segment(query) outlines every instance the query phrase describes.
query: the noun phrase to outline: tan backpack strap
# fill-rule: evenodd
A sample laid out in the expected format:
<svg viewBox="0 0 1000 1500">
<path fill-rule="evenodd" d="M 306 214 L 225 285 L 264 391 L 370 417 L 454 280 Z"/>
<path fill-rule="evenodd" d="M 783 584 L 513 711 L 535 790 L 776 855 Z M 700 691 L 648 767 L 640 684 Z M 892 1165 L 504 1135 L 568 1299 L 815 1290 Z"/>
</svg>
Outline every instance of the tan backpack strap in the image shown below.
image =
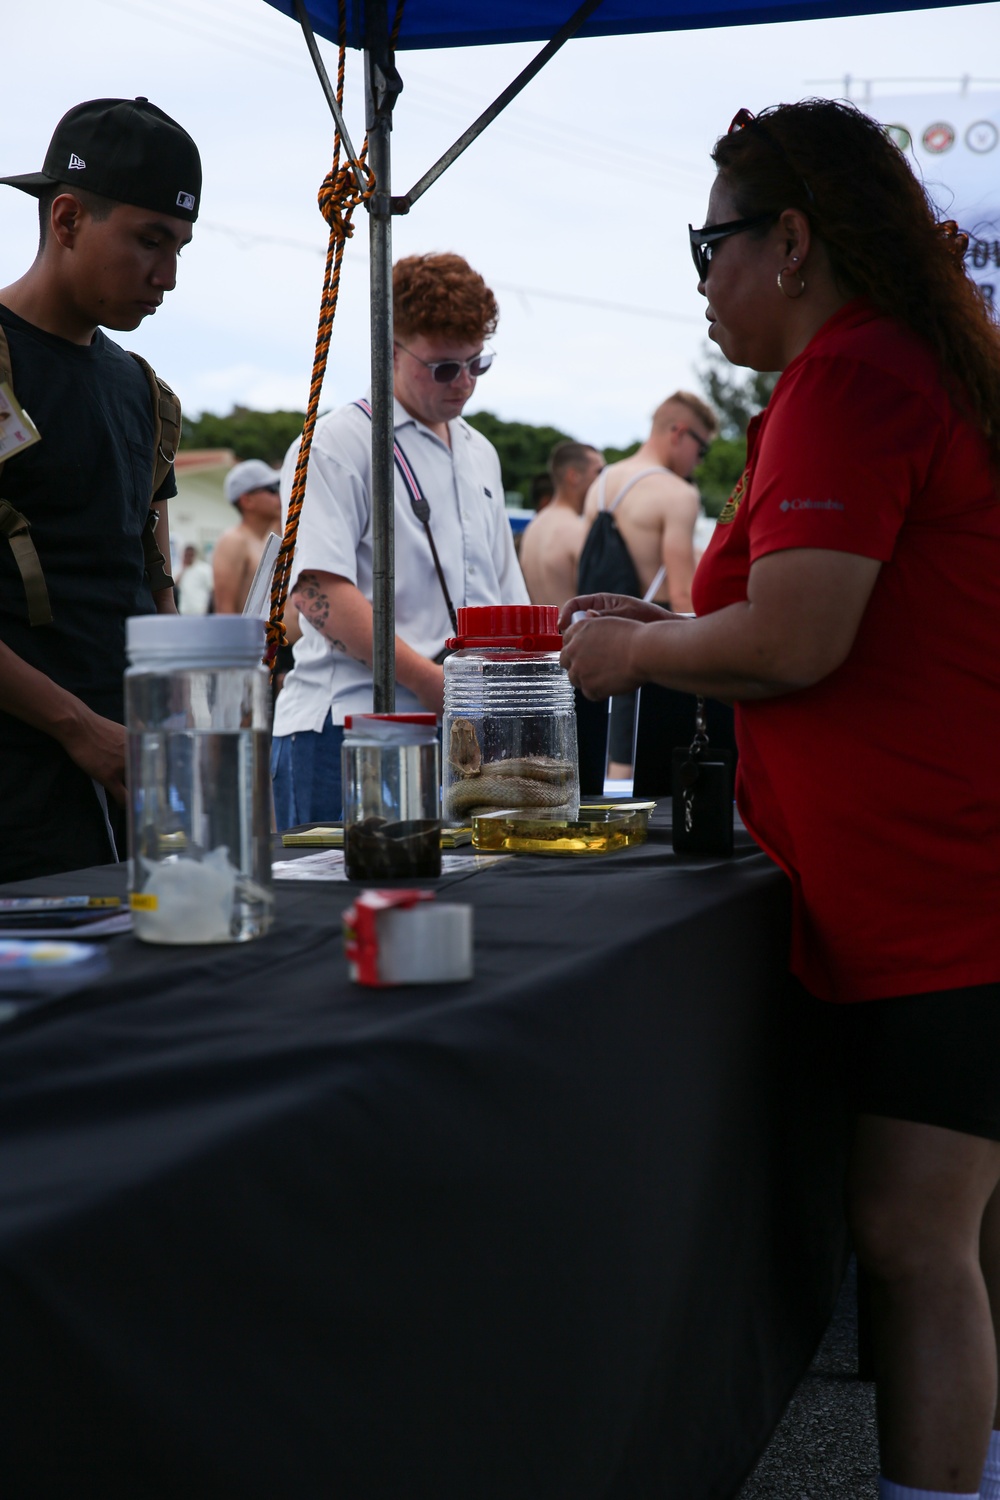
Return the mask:
<svg viewBox="0 0 1000 1500">
<path fill-rule="evenodd" d="M 156 541 L 155 531 L 159 518 L 156 507 L 151 506 L 142 534 L 142 540 L 146 578 L 153 593 L 174 588 L 174 579 L 166 570 L 166 561 Z"/>
<path fill-rule="evenodd" d="M 29 623 L 34 626 L 52 623 L 53 617 L 46 585 L 40 561 L 30 534 L 30 525 L 26 518 L 5 500 L 0 500 L 0 533 L 7 537 L 21 576 L 27 602 Z"/>
<path fill-rule="evenodd" d="M 133 351 L 129 351 L 145 374 L 150 390 L 154 420 L 154 472 L 151 498 L 156 495 L 175 459 L 181 436 L 181 405 L 176 393 L 161 379 L 147 362 Z"/>
<path fill-rule="evenodd" d="M 181 427 L 181 408 L 179 398 L 142 357 L 130 350 L 133 357 L 145 374 L 150 390 L 154 422 L 154 468 L 151 495 L 151 501 L 162 485 L 174 460 L 180 439 Z M 174 586 L 174 580 L 166 570 L 166 561 L 156 542 L 155 533 L 158 517 L 156 510 L 151 506 L 142 534 L 146 576 L 153 594 Z"/>
<path fill-rule="evenodd" d="M 53 617 L 44 575 L 38 555 L 30 534 L 30 522 L 8 502 L 0 498 L 0 533 L 7 538 L 22 579 L 31 626 L 50 624 Z M 13 389 L 12 367 L 5 330 L 0 322 L 0 383 L 6 383 Z M 0 475 L 3 470 L 5 461 L 0 461 Z"/>
</svg>

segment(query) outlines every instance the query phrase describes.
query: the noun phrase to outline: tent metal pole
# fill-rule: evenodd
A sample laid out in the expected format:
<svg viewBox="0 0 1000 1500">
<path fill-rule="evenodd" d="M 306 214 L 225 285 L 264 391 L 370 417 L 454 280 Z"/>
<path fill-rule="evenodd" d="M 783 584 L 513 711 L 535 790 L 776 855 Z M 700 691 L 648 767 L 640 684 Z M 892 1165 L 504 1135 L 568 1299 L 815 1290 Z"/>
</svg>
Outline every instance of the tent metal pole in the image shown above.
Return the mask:
<svg viewBox="0 0 1000 1500">
<path fill-rule="evenodd" d="M 359 167 L 356 155 L 337 100 L 336 93 L 319 50 L 308 12 L 304 0 L 294 0 L 296 13 L 316 72 L 345 149 L 359 192 L 364 193 L 368 187 Z"/>
<path fill-rule="evenodd" d="M 370 289 L 372 448 L 371 488 L 373 564 L 373 712 L 390 713 L 395 711 L 393 338 L 391 208 L 391 154 L 390 143 L 392 108 L 401 84 L 391 62 L 384 3 L 367 6 L 368 31 L 365 55 L 366 103 L 370 163 L 377 189 L 368 201 L 370 244 Z"/>
<path fill-rule="evenodd" d="M 602 4 L 604 0 L 585 0 L 567 22 L 505 90 L 473 123 L 404 196 L 393 200 L 393 211 L 399 214 L 406 214 L 414 203 L 445 171 L 510 103 L 563 45 L 570 40 L 593 12 Z"/>
</svg>

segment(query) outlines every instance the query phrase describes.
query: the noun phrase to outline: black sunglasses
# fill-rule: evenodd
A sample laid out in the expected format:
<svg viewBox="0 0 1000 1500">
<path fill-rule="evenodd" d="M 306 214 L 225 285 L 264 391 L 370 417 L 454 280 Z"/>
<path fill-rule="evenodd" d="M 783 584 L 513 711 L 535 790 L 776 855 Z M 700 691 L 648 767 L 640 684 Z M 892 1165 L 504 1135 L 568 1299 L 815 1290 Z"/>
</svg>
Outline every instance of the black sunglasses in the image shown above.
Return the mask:
<svg viewBox="0 0 1000 1500">
<path fill-rule="evenodd" d="M 704 461 L 710 449 L 711 443 L 700 436 L 701 435 L 689 427 L 681 427 L 679 430 L 682 434 L 690 436 L 696 444 L 699 456 L 699 462 Z"/>
<path fill-rule="evenodd" d="M 692 257 L 701 282 L 706 281 L 714 246 L 724 239 L 777 219 L 779 215 L 777 211 L 769 211 L 762 214 L 714 225 L 707 225 L 695 230 L 689 223 L 689 235 Z"/>
</svg>

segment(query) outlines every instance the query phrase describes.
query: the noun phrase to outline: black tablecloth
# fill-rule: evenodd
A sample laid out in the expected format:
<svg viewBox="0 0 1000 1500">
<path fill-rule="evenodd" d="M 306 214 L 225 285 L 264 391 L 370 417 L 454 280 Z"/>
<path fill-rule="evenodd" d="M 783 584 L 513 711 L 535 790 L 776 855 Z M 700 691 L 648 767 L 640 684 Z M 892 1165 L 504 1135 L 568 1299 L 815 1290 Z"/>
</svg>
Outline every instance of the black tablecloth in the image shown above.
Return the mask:
<svg viewBox="0 0 1000 1500">
<path fill-rule="evenodd" d="M 73 1499 L 358 1500 L 698 1500 L 731 1495 L 761 1449 L 827 1321 L 844 1264 L 840 1196 L 845 1116 L 829 1079 L 823 1010 L 791 994 L 784 976 L 787 918 L 785 881 L 746 838 L 733 862 L 679 861 L 661 831 L 641 850 L 576 862 L 521 857 L 441 888 L 476 908 L 476 980 L 458 986 L 369 991 L 348 983 L 339 916 L 356 891 L 349 885 L 279 885 L 277 929 L 263 941 L 230 948 L 159 948 L 113 939 L 111 974 L 99 984 L 27 1014 L 0 1030 L 0 1491 L 6 1500 Z M 124 873 L 107 868 L 33 883 L 33 889 L 106 891 L 121 888 Z"/>
</svg>

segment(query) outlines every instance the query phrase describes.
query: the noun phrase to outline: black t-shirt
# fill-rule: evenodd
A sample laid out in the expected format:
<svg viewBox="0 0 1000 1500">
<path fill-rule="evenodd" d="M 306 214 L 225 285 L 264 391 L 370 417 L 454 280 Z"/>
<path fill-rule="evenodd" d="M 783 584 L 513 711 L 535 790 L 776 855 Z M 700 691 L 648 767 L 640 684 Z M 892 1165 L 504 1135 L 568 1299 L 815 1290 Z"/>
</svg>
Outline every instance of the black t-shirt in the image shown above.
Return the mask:
<svg viewBox="0 0 1000 1500">
<path fill-rule="evenodd" d="M 0 536 L 0 637 L 14 652 L 105 716 L 123 722 L 122 678 L 125 667 L 125 620 L 130 615 L 152 613 L 154 606 L 145 576 L 141 534 L 149 511 L 153 470 L 154 422 L 148 380 L 135 360 L 98 330 L 90 346 L 79 346 L 36 328 L 0 305 L 0 316 L 8 341 L 15 393 L 41 433 L 42 442 L 8 459 L 0 476 L 0 495 L 27 517 L 48 590 L 53 616 L 51 625 L 30 626 L 22 581 L 8 542 Z M 0 742 L 26 744 L 38 735 L 26 725 L 0 713 Z M 172 469 L 155 498 L 168 499 L 177 493 Z"/>
</svg>

